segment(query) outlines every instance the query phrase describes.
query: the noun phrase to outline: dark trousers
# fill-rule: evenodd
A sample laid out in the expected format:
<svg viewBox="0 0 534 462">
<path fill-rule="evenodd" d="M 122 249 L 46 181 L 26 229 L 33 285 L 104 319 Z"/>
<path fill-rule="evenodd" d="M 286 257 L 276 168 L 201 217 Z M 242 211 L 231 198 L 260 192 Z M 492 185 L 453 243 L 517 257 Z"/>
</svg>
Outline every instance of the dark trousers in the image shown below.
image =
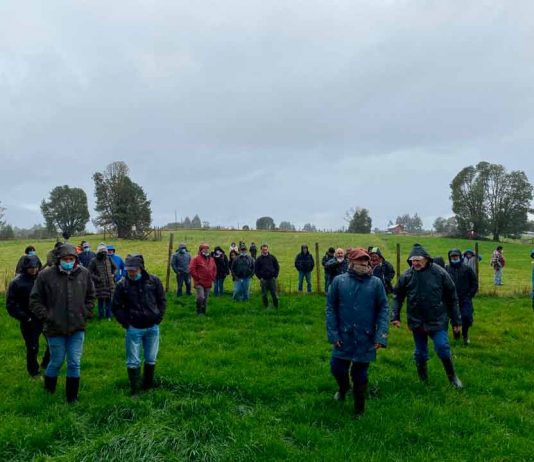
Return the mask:
<svg viewBox="0 0 534 462">
<path fill-rule="evenodd" d="M 278 298 L 276 292 L 276 279 L 272 278 L 270 279 L 261 279 L 260 283 L 261 287 L 262 300 L 265 307 L 268 307 L 269 304 L 268 299 L 268 294 L 270 292 L 274 307 L 278 308 Z"/>
<path fill-rule="evenodd" d="M 98 298 L 98 305 L 99 319 L 103 319 L 105 317 L 109 319 L 113 318 L 112 317 L 111 306 L 111 299 L 107 298 Z"/>
<path fill-rule="evenodd" d="M 332 357 L 330 365 L 331 365 L 331 372 L 338 384 L 341 392 L 345 393 L 350 389 L 349 370 L 354 385 L 362 384 L 361 385 L 367 384 L 368 380 L 368 373 L 369 363 L 353 362 L 352 361 L 335 357 Z"/>
<path fill-rule="evenodd" d="M 182 289 L 185 282 L 186 290 L 186 295 L 191 295 L 191 277 L 189 273 L 182 272 L 178 272 L 176 275 L 177 283 L 177 296 L 181 296 L 182 294 Z"/>
<path fill-rule="evenodd" d="M 38 375 L 40 366 L 38 362 L 39 344 L 40 335 L 42 334 L 42 325 L 38 320 L 33 320 L 29 322 L 21 322 L 20 327 L 21 333 L 25 342 L 26 350 L 26 359 L 27 371 L 32 376 Z M 47 344 L 46 350 L 41 365 L 43 368 L 47 368 L 50 358 L 50 352 Z"/>
</svg>

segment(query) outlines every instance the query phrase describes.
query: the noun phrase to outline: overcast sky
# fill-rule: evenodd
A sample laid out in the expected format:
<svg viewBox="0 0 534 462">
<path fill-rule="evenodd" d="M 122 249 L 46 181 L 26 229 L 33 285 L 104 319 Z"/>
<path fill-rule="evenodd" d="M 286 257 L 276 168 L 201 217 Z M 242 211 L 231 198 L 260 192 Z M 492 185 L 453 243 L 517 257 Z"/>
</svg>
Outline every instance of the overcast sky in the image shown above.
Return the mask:
<svg viewBox="0 0 534 462">
<path fill-rule="evenodd" d="M 299 226 L 309 222 L 326 229 L 341 228 L 346 209 L 359 206 L 370 209 L 374 227 L 383 228 L 399 214 L 418 212 L 428 228 L 436 217 L 452 215 L 449 183 L 461 168 L 485 160 L 525 171 L 534 182 L 534 3 L 530 1 L 287 0 L 163 1 L 56 0 L 50 1 L 1 0 L 0 9 L 0 202 L 7 208 L 5 219 L 16 227 L 43 223 L 38 204 L 57 184 L 81 187 L 87 192 L 92 216 L 94 203 L 92 174 L 119 159 L 129 164 L 132 179 L 142 185 L 152 203 L 154 224 L 161 225 L 195 213 L 213 225 L 254 225 L 258 216 L 271 215 L 277 224 L 286 219 Z"/>
</svg>

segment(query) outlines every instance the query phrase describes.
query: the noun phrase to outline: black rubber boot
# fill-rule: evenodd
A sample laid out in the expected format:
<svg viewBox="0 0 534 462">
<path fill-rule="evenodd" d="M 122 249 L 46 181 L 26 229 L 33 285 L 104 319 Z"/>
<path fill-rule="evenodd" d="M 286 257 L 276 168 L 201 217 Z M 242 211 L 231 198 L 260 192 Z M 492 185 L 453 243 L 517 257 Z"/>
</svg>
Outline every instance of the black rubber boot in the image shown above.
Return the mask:
<svg viewBox="0 0 534 462">
<path fill-rule="evenodd" d="M 462 335 L 464 343 L 464 345 L 468 345 L 470 344 L 469 335 L 468 337 L 469 326 L 462 326 Z"/>
<path fill-rule="evenodd" d="M 458 339 L 459 341 L 461 336 L 460 332 L 457 332 L 453 331 L 453 336 L 454 340 L 458 341 Z"/>
<path fill-rule="evenodd" d="M 197 298 L 196 305 L 197 311 L 197 315 L 203 315 L 203 303 L 199 300 Z"/>
<path fill-rule="evenodd" d="M 130 385 L 130 389 L 131 393 L 132 396 L 137 394 L 140 388 L 141 376 L 140 372 L 140 368 L 127 368 L 128 376 Z"/>
<path fill-rule="evenodd" d="M 154 375 L 155 365 L 147 364 L 145 362 L 144 366 L 143 387 L 144 390 L 148 390 L 154 387 Z"/>
<path fill-rule="evenodd" d="M 364 414 L 365 406 L 365 396 L 367 388 L 367 383 L 359 383 L 354 385 L 353 391 L 354 401 L 354 408 L 356 416 L 361 416 Z"/>
<path fill-rule="evenodd" d="M 417 371 L 419 378 L 422 382 L 427 383 L 428 381 L 428 375 L 427 362 L 425 361 L 423 362 L 418 362 L 416 363 Z"/>
<path fill-rule="evenodd" d="M 44 378 L 44 386 L 45 390 L 52 394 L 55 393 L 57 384 L 57 377 L 50 377 L 45 375 Z"/>
<path fill-rule="evenodd" d="M 335 376 L 336 381 L 338 385 L 338 391 L 334 394 L 334 399 L 338 401 L 345 401 L 346 394 L 350 389 L 350 383 L 348 375 L 343 377 L 339 376 Z"/>
<path fill-rule="evenodd" d="M 454 369 L 453 363 L 451 358 L 447 358 L 445 359 L 441 359 L 442 362 L 449 381 L 454 388 L 458 389 L 462 389 L 463 385 L 459 378 L 457 376 Z"/>
<path fill-rule="evenodd" d="M 265 308 L 266 308 L 270 305 L 269 304 L 267 296 L 262 296 L 262 301 Z"/>
<path fill-rule="evenodd" d="M 66 398 L 68 403 L 72 403 L 78 401 L 78 393 L 79 389 L 80 379 L 79 377 L 67 377 L 66 380 Z"/>
</svg>

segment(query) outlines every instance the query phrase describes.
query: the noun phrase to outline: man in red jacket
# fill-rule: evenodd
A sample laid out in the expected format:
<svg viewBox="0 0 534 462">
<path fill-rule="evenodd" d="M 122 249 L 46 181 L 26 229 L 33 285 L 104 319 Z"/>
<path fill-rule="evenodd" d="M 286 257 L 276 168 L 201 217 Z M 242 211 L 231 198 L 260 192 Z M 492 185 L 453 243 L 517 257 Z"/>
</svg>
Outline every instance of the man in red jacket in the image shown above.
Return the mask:
<svg viewBox="0 0 534 462">
<path fill-rule="evenodd" d="M 209 292 L 216 278 L 217 272 L 216 264 L 213 258 L 210 254 L 210 249 L 208 243 L 202 243 L 199 247 L 199 254 L 191 260 L 189 267 L 190 274 L 193 279 L 197 297 L 196 303 L 198 316 L 206 314 L 206 309 Z"/>
</svg>

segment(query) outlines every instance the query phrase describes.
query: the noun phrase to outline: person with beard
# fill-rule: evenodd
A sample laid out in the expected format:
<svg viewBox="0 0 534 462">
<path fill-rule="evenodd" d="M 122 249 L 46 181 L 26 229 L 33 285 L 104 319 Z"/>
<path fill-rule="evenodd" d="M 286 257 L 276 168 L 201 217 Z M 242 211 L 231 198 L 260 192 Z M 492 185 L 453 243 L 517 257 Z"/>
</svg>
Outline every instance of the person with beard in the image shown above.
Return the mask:
<svg viewBox="0 0 534 462">
<path fill-rule="evenodd" d="M 143 390 L 150 390 L 153 386 L 155 366 L 159 349 L 160 331 L 159 326 L 163 319 L 166 309 L 166 298 L 162 283 L 157 276 L 148 273 L 145 268 L 143 255 L 128 255 L 125 262 L 126 276 L 117 285 L 113 299 L 112 309 L 116 319 L 126 331 L 125 336 L 127 372 L 130 384 L 131 395 L 135 395 L 141 387 L 141 347 L 143 351 L 144 361 Z"/>
<path fill-rule="evenodd" d="M 334 257 L 324 264 L 325 276 L 327 273 L 329 281 L 329 286 L 334 278 L 340 274 L 347 272 L 348 268 L 348 262 L 344 249 L 339 248 L 334 251 Z M 328 291 L 328 287 L 325 287 L 326 294 Z"/>
<path fill-rule="evenodd" d="M 55 392 L 59 373 L 66 357 L 67 359 L 66 399 L 69 403 L 77 401 L 80 382 L 80 367 L 87 322 L 91 318 L 95 297 L 94 286 L 88 270 L 81 266 L 78 261 L 75 248 L 69 244 L 64 244 L 57 249 L 56 256 L 56 264 L 40 272 L 36 280 L 30 295 L 30 310 L 44 325 L 43 331 L 47 338 L 50 351 L 50 361 L 45 371 L 44 382 L 45 389 L 51 393 Z"/>
<path fill-rule="evenodd" d="M 191 276 L 188 268 L 192 258 L 187 248 L 185 243 L 180 243 L 176 253 L 172 257 L 171 262 L 171 266 L 176 275 L 177 285 L 177 291 L 176 295 L 179 297 L 182 296 L 183 290 L 183 286 L 185 283 L 186 291 L 186 295 L 191 296 Z"/>
<path fill-rule="evenodd" d="M 473 323 L 473 315 L 474 311 L 472 299 L 474 298 L 478 290 L 478 282 L 475 272 L 468 266 L 462 262 L 462 252 L 458 249 L 451 249 L 448 253 L 449 264 L 445 267 L 452 279 L 455 285 L 458 298 L 462 322 L 462 330 L 461 334 L 465 345 L 470 343 L 468 332 Z M 460 332 L 455 331 L 454 336 L 455 340 L 460 340 Z"/>
<path fill-rule="evenodd" d="M 353 385 L 354 408 L 356 416 L 362 416 L 365 408 L 365 394 L 367 389 L 369 364 L 376 359 L 376 350 L 387 347 L 389 316 L 389 308 L 386 293 L 382 282 L 371 274 L 370 257 L 364 248 L 354 248 L 348 254 L 349 267 L 348 272 L 338 275 L 332 282 L 327 296 L 326 317 L 326 324 L 328 340 L 333 346 L 331 360 L 331 372 L 339 387 L 333 399 L 344 401 L 346 394 L 350 389 L 349 370 Z"/>
<path fill-rule="evenodd" d="M 448 324 L 450 318 L 455 334 L 461 331 L 461 319 L 455 285 L 446 270 L 433 263 L 433 259 L 420 244 L 414 244 L 408 259 L 409 269 L 399 279 L 394 291 L 392 323 L 397 328 L 401 327 L 400 314 L 403 303 L 407 299 L 407 311 L 408 325 L 413 335 L 415 346 L 414 357 L 419 377 L 425 384 L 428 380 L 427 363 L 429 358 L 428 349 L 428 338 L 432 339 L 435 351 L 441 360 L 450 383 L 454 388 L 463 388 L 462 383 L 456 374 L 453 364 L 450 346 L 447 333 Z"/>
<path fill-rule="evenodd" d="M 392 281 L 395 275 L 395 271 L 392 264 L 385 259 L 378 247 L 372 247 L 369 254 L 371 259 L 371 266 L 373 269 L 373 275 L 377 277 L 381 280 L 384 285 L 387 294 L 391 294 L 393 291 Z"/>
<path fill-rule="evenodd" d="M 278 261 L 275 256 L 270 254 L 268 245 L 264 243 L 261 247 L 261 253 L 255 262 L 255 274 L 260 282 L 262 297 L 262 301 L 266 309 L 269 305 L 267 293 L 271 293 L 274 308 L 278 308 L 277 286 L 276 281 L 278 277 L 280 269 Z"/>
<path fill-rule="evenodd" d="M 40 368 L 46 368 L 49 362 L 50 354 L 47 345 L 41 364 L 38 363 L 39 343 L 40 337 L 43 331 L 43 326 L 41 321 L 37 317 L 33 315 L 29 309 L 29 297 L 41 265 L 41 263 L 37 257 L 28 255 L 23 258 L 19 274 L 9 283 L 6 301 L 6 306 L 8 314 L 20 322 L 20 330 L 26 346 L 26 364 L 27 370 L 31 377 L 35 378 L 40 377 Z"/>
<path fill-rule="evenodd" d="M 26 257 L 31 256 L 29 257 L 34 257 L 37 259 L 38 265 L 38 270 L 41 270 L 42 266 L 42 264 L 36 253 L 36 248 L 32 245 L 30 245 L 25 248 L 24 255 L 21 256 L 16 266 L 16 268 L 15 273 L 18 274 L 22 272 L 23 263 Z"/>
<path fill-rule="evenodd" d="M 214 296 L 220 296 L 224 295 L 224 282 L 226 277 L 229 273 L 229 262 L 228 258 L 220 246 L 216 246 L 212 255 L 212 256 L 215 261 L 217 269 L 217 273 L 214 285 Z"/>
<path fill-rule="evenodd" d="M 97 249 L 96 257 L 92 259 L 87 268 L 91 275 L 95 288 L 96 295 L 98 302 L 99 321 L 105 317 L 110 321 L 112 317 L 111 303 L 115 286 L 114 275 L 118 269 L 113 261 L 108 255 L 108 250 L 106 244 L 100 243 Z"/>
<path fill-rule="evenodd" d="M 189 266 L 190 273 L 194 281 L 194 285 L 196 292 L 196 297 L 197 316 L 205 315 L 207 311 L 207 304 L 210 290 L 217 276 L 217 267 L 215 262 L 210 253 L 209 246 L 207 243 L 202 243 L 199 247 L 198 255 L 193 258 Z"/>
</svg>

